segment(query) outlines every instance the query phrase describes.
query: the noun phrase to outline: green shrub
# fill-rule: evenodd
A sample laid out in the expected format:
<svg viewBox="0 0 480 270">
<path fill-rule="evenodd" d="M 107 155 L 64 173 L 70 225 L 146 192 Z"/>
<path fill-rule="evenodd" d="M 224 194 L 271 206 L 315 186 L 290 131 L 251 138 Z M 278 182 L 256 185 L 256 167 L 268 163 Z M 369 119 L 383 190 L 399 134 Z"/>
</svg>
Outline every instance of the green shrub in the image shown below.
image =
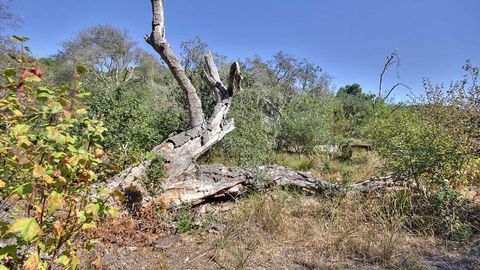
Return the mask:
<svg viewBox="0 0 480 270">
<path fill-rule="evenodd" d="M 85 248 L 91 248 L 95 241 L 86 237 L 96 224 L 108 215 L 115 215 L 115 210 L 109 208 L 105 201 L 115 193 L 95 185 L 101 173 L 98 169 L 104 155 L 101 144 L 105 130 L 102 122 L 88 117 L 88 110 L 82 105 L 81 100 L 86 94 L 81 90 L 79 83 L 60 87 L 45 87 L 42 83 L 43 72 L 37 68 L 31 59 L 22 55 L 18 58 L 21 66 L 18 70 L 8 68 L 2 71 L 5 84 L 0 86 L 0 161 L 0 204 L 1 208 L 0 241 L 13 241 L 11 245 L 0 250 L 0 262 L 10 264 L 23 263 L 23 267 L 29 269 L 45 269 L 54 267 L 75 268 L 80 262 L 78 251 Z M 81 73 L 84 68 L 78 68 L 77 73 Z M 23 45 L 24 38 L 17 38 Z"/>
<path fill-rule="evenodd" d="M 153 92 L 133 82 L 115 90 L 113 94 L 102 91 L 95 91 L 88 100 L 88 104 L 94 115 L 102 118 L 107 129 L 105 133 L 105 139 L 102 143 L 110 158 L 109 160 L 111 164 L 123 168 L 142 159 L 146 153 L 161 142 L 171 133 L 184 125 L 181 115 L 174 112 L 162 110 L 155 102 L 156 98 Z"/>
<path fill-rule="evenodd" d="M 439 218 L 435 227 L 437 232 L 445 236 L 450 239 L 463 241 L 469 239 L 472 233 L 470 225 L 467 221 L 468 208 L 472 206 L 469 201 L 463 198 L 461 194 L 449 188 L 443 188 L 432 196 L 430 200 L 433 210 L 433 214 Z"/>
<path fill-rule="evenodd" d="M 194 221 L 194 216 L 191 210 L 190 209 L 186 209 L 180 211 L 177 216 L 177 231 L 180 233 L 184 233 L 195 230 Z"/>
<path fill-rule="evenodd" d="M 147 189 L 152 197 L 156 196 L 162 191 L 161 180 L 165 173 L 165 164 L 163 159 L 159 156 L 154 154 L 149 154 L 151 155 L 146 157 L 151 161 L 151 165 L 147 168 L 146 174 L 142 181 L 143 186 Z"/>
<path fill-rule="evenodd" d="M 229 134 L 209 151 L 203 159 L 207 162 L 220 161 L 230 163 L 237 166 L 255 166 L 268 163 L 273 159 L 273 145 L 274 139 L 268 129 L 264 115 L 259 111 L 255 102 L 255 92 L 248 90 L 244 90 L 234 101 L 232 109 L 229 115 L 235 120 L 235 130 Z"/>
<path fill-rule="evenodd" d="M 405 218 L 405 226 L 412 231 L 421 233 L 432 234 L 447 239 L 458 241 L 464 241 L 470 239 L 474 234 L 478 234 L 478 217 L 480 213 L 480 209 L 470 201 L 466 199 L 458 192 L 448 187 L 446 187 L 425 196 L 404 191 L 398 192 L 391 196 L 387 196 L 386 200 L 385 211 Z"/>
<path fill-rule="evenodd" d="M 452 185 L 462 181 L 464 177 L 462 170 L 468 161 L 468 157 L 463 151 L 462 141 L 457 138 L 456 134 L 452 134 L 439 123 L 432 122 L 425 119 L 420 111 L 414 111 L 407 108 L 377 122 L 374 133 L 374 137 L 376 148 L 384 159 L 385 163 L 384 165 L 385 171 L 394 173 L 397 177 L 415 181 L 417 185 L 441 186 Z"/>
<path fill-rule="evenodd" d="M 300 153 L 310 154 L 314 153 L 318 145 L 329 144 L 333 139 L 332 133 L 333 123 L 334 98 L 326 94 L 322 95 L 307 94 L 303 94 L 294 97 L 287 105 L 282 114 L 281 128 L 278 137 L 285 149 L 294 151 Z"/>
</svg>

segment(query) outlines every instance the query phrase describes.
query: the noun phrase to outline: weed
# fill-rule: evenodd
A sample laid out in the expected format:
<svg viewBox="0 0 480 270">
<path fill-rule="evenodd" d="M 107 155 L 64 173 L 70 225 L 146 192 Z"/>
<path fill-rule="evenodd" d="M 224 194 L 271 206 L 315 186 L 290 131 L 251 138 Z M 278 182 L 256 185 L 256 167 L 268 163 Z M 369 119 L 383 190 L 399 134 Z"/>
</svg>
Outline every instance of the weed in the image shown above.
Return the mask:
<svg viewBox="0 0 480 270">
<path fill-rule="evenodd" d="M 151 163 L 146 172 L 145 176 L 142 180 L 142 183 L 151 196 L 156 197 L 162 190 L 160 181 L 165 173 L 164 160 L 158 155 L 150 152 L 150 156 L 147 156 Z"/>
<path fill-rule="evenodd" d="M 246 269 L 246 268 L 248 261 L 251 257 L 258 245 L 259 244 L 248 245 L 250 246 L 246 248 L 248 249 L 237 248 L 234 254 L 235 262 L 235 269 L 241 270 Z"/>
<path fill-rule="evenodd" d="M 244 202 L 240 208 L 240 210 L 236 217 L 236 221 L 243 223 L 253 223 L 260 226 L 264 230 L 272 232 L 276 231 L 279 226 L 280 221 L 278 208 L 273 207 L 274 212 L 270 212 L 271 205 L 267 204 L 266 200 L 259 194 L 253 194 Z"/>
</svg>

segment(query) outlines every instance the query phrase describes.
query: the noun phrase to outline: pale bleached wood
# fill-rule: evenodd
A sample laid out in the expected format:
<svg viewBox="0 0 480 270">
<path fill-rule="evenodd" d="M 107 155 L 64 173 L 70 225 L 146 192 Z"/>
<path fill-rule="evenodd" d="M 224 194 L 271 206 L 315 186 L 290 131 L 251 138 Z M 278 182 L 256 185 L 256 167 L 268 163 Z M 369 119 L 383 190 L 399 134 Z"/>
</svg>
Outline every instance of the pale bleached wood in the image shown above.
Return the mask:
<svg viewBox="0 0 480 270">
<path fill-rule="evenodd" d="M 186 74 L 178 59 L 167 41 L 165 32 L 164 1 L 162 0 L 151 0 L 153 17 L 152 20 L 152 31 L 150 36 L 146 36 L 147 43 L 150 44 L 161 57 L 169 68 L 182 89 L 185 93 L 189 104 L 190 122 L 190 128 L 201 126 L 204 121 L 204 117 L 201 100 L 198 96 L 195 88 Z"/>
<path fill-rule="evenodd" d="M 190 119 L 189 128 L 185 131 L 171 136 L 151 151 L 162 158 L 164 162 L 166 175 L 163 183 L 167 185 L 174 183 L 182 174 L 190 174 L 196 170 L 196 160 L 235 128 L 233 119 L 228 119 L 227 116 L 231 106 L 234 92 L 240 90 L 241 80 L 240 66 L 238 62 L 232 64 L 227 89 L 221 79 L 211 52 L 205 55 L 206 66 L 205 77 L 217 99 L 217 103 L 214 108 L 212 113 L 206 120 L 197 91 L 185 73 L 179 61 L 165 37 L 164 0 L 151 0 L 153 17 L 152 22 L 152 32 L 145 40 L 157 51 L 168 67 L 187 96 Z M 137 165 L 130 167 L 113 178 L 109 185 L 111 187 L 124 187 L 138 182 L 137 180 L 144 177 L 152 161 L 146 160 Z"/>
</svg>

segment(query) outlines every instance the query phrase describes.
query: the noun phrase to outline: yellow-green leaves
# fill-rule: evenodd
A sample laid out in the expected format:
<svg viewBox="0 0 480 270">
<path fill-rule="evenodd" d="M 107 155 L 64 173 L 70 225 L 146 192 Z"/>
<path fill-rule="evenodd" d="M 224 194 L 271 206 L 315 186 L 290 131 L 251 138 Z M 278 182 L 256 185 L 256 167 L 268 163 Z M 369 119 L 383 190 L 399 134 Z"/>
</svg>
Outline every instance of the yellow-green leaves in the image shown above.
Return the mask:
<svg viewBox="0 0 480 270">
<path fill-rule="evenodd" d="M 46 101 L 53 98 L 54 96 L 54 92 L 51 90 L 45 87 L 39 87 L 37 91 L 37 100 L 42 101 Z"/>
<path fill-rule="evenodd" d="M 58 102 L 52 102 L 49 106 L 52 114 L 55 114 L 61 111 L 63 108 L 62 104 L 61 104 Z"/>
<path fill-rule="evenodd" d="M 82 115 L 87 115 L 88 113 L 89 112 L 85 109 L 84 108 L 76 110 L 76 113 Z"/>
<path fill-rule="evenodd" d="M 77 93 L 82 93 L 80 81 L 70 86 L 42 86 L 43 71 L 35 67 L 28 67 L 32 62 L 25 56 L 20 57 L 24 64 L 22 68 L 0 70 L 4 80 L 0 102 L 0 155 L 4 161 L 0 167 L 0 197 L 6 197 L 12 194 L 15 199 L 21 199 L 23 208 L 31 209 L 26 217 L 24 211 L 11 211 L 12 219 L 8 223 L 0 222 L 0 241 L 14 237 L 18 240 L 14 246 L 0 248 L 0 260 L 7 258 L 19 264 L 24 263 L 24 269 L 48 269 L 43 255 L 50 259 L 56 253 L 53 268 L 74 268 L 79 265 L 80 260 L 75 255 L 76 250 L 91 247 L 91 241 L 76 241 L 76 237 L 85 236 L 84 231 L 95 228 L 96 223 L 109 216 L 109 207 L 105 207 L 105 201 L 113 196 L 94 197 L 89 194 L 98 194 L 98 187 L 93 183 L 97 178 L 97 169 L 102 160 L 104 153 L 100 146 L 101 134 L 105 129 L 100 121 L 91 118 L 87 109 L 81 102 Z M 16 254 L 16 250 L 28 250 L 30 254 L 25 258 L 11 258 Z M 78 214 L 78 219 L 71 215 Z M 84 232 L 78 230 L 81 226 Z"/>
<path fill-rule="evenodd" d="M 33 173 L 33 177 L 37 178 L 41 178 L 42 179 L 49 184 L 53 183 L 53 178 L 46 173 L 44 169 L 41 165 L 35 164 L 34 166 Z"/>
<path fill-rule="evenodd" d="M 33 145 L 33 143 L 29 140 L 27 136 L 23 135 L 19 136 L 17 136 L 17 146 L 22 147 L 29 147 Z"/>
<path fill-rule="evenodd" d="M 78 256 L 74 255 L 73 255 L 71 259 L 71 269 L 75 269 L 79 266 L 77 265 L 80 265 L 80 260 Z"/>
<path fill-rule="evenodd" d="M 85 207 L 85 211 L 87 214 L 91 214 L 95 217 L 98 217 L 99 209 L 100 211 L 100 206 L 97 204 L 92 204 L 94 203 L 90 204 Z"/>
<path fill-rule="evenodd" d="M 113 207 L 109 209 L 108 212 L 112 218 L 114 218 L 118 217 L 119 213 L 119 209 L 114 207 Z"/>
<path fill-rule="evenodd" d="M 8 232 L 11 233 L 20 233 L 20 234 L 25 241 L 30 242 L 31 242 L 36 239 L 41 233 L 41 229 L 39 225 L 35 219 L 33 218 L 18 218 L 9 229 Z"/>
<path fill-rule="evenodd" d="M 69 264 L 71 260 L 70 259 L 67 255 L 61 255 L 55 262 L 64 266 L 68 266 L 68 264 Z"/>
<path fill-rule="evenodd" d="M 33 190 L 33 186 L 31 182 L 27 183 L 20 185 L 15 188 L 13 192 L 19 196 L 22 197 L 28 194 L 30 194 Z"/>
<path fill-rule="evenodd" d="M 13 109 L 13 114 L 17 117 L 23 117 L 24 115 L 20 110 L 16 109 L 14 111 Z"/>
<path fill-rule="evenodd" d="M 47 213 L 49 214 L 53 214 L 54 212 L 63 208 L 66 207 L 66 202 L 62 194 L 56 193 L 58 192 L 53 191 L 47 199 Z"/>
<path fill-rule="evenodd" d="M 66 138 L 60 131 L 56 126 L 50 126 L 46 128 L 47 133 L 47 137 L 48 139 L 60 144 L 65 144 L 66 142 Z"/>
<path fill-rule="evenodd" d="M 23 135 L 28 132 L 31 127 L 29 125 L 25 124 L 17 124 L 17 125 L 10 129 L 10 134 L 12 138 L 17 138 L 17 136 L 22 135 Z"/>
</svg>

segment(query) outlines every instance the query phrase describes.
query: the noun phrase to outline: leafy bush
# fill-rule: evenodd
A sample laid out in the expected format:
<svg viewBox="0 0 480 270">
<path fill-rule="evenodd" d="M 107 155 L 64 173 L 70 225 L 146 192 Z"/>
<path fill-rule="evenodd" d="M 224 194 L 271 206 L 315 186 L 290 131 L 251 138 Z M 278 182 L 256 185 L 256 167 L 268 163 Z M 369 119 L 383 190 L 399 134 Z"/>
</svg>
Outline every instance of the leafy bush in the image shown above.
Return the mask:
<svg viewBox="0 0 480 270">
<path fill-rule="evenodd" d="M 464 176 L 462 170 L 467 162 L 468 158 L 463 151 L 461 141 L 457 140 L 455 134 L 451 134 L 442 124 L 429 121 L 422 117 L 421 111 L 413 111 L 413 109 L 407 108 L 405 110 L 396 112 L 396 113 L 378 121 L 374 133 L 374 138 L 377 149 L 385 160 L 385 170 L 392 172 L 398 177 L 410 180 L 414 180 L 418 185 L 426 184 L 443 186 L 457 183 L 462 180 Z"/>
<path fill-rule="evenodd" d="M 281 129 L 278 138 L 281 141 L 285 148 L 300 153 L 312 154 L 319 145 L 323 144 L 327 144 L 332 141 L 333 113 L 335 100 L 327 94 L 320 95 L 308 94 L 303 94 L 294 97 L 286 107 L 283 112 L 282 116 Z"/>
<path fill-rule="evenodd" d="M 480 208 L 462 196 L 462 194 L 448 187 L 446 187 L 425 197 L 417 194 L 413 194 L 402 191 L 394 194 L 394 196 L 390 196 L 385 200 L 389 202 L 386 206 L 386 211 L 395 212 L 396 214 L 405 218 L 405 226 L 409 229 L 421 233 L 433 234 L 443 238 L 458 241 L 464 241 L 469 239 L 474 233 L 478 234 L 478 217 L 480 213 Z"/>
<path fill-rule="evenodd" d="M 341 136 L 348 139 L 351 138 L 359 138 L 363 137 L 364 130 L 370 123 L 374 114 L 374 96 L 370 94 L 365 94 L 359 84 L 354 84 L 352 85 L 347 85 L 340 88 L 336 95 L 340 103 L 339 109 L 336 113 L 336 128 L 341 131 Z"/>
<path fill-rule="evenodd" d="M 217 160 L 230 162 L 238 166 L 253 166 L 266 163 L 272 159 L 273 153 L 273 144 L 274 138 L 269 132 L 268 127 L 262 114 L 258 109 L 256 103 L 255 92 L 246 89 L 245 92 L 239 93 L 240 96 L 236 98 L 233 104 L 232 110 L 229 115 L 235 120 L 235 130 L 229 134 L 209 151 L 205 158 L 208 161 L 213 162 Z"/>
<path fill-rule="evenodd" d="M 158 101 L 153 92 L 136 83 L 130 83 L 122 87 L 118 88 L 111 94 L 99 91 L 95 91 L 88 100 L 88 104 L 93 114 L 98 117 L 102 117 L 107 129 L 105 133 L 105 139 L 102 143 L 111 158 L 112 163 L 120 167 L 119 169 L 134 163 L 142 158 L 144 154 L 148 152 L 183 124 L 182 119 L 178 113 L 162 110 L 154 101 Z"/>
<path fill-rule="evenodd" d="M 26 269 L 45 269 L 59 266 L 75 268 L 80 262 L 77 251 L 83 248 L 90 248 L 95 242 L 87 238 L 82 240 L 92 228 L 96 228 L 96 223 L 115 211 L 107 206 L 106 201 L 113 193 L 108 190 L 100 190 L 95 184 L 99 176 L 97 169 L 104 153 L 100 144 L 105 129 L 102 122 L 88 117 L 88 112 L 79 100 L 87 94 L 81 91 L 79 82 L 69 86 L 47 88 L 42 85 L 43 72 L 33 65 L 31 60 L 22 55 L 18 58 L 21 66 L 20 70 L 10 69 L 3 70 L 5 84 L 0 87 L 0 164 L 0 204 L 2 211 L 0 218 L 0 239 L 11 244 L 0 250 L 0 261 L 5 264 L 23 263 Z M 23 43 L 22 38 L 17 39 Z"/>
</svg>

